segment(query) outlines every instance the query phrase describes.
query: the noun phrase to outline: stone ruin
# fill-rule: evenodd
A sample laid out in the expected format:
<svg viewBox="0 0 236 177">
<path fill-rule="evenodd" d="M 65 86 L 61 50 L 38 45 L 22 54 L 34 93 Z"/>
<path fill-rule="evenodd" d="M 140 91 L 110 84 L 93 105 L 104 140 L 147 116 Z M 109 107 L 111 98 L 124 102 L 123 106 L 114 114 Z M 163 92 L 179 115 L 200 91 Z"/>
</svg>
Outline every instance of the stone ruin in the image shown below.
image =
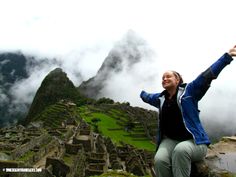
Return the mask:
<svg viewBox="0 0 236 177">
<path fill-rule="evenodd" d="M 0 176 L 19 176 L 23 173 L 3 173 L 2 169 L 8 167 L 24 167 L 41 168 L 42 170 L 41 174 L 35 173 L 24 173 L 24 177 L 43 176 L 63 176 L 68 177 L 77 176 L 82 177 L 95 175 L 99 175 L 111 169 L 128 171 L 137 175 L 152 175 L 151 172 L 152 166 L 150 166 L 150 153 L 136 150 L 134 147 L 127 145 L 117 146 L 112 142 L 110 138 L 106 138 L 92 131 L 90 126 L 85 121 L 81 120 L 80 122 L 75 124 L 71 121 L 69 126 L 63 126 L 60 128 L 46 129 L 42 129 L 35 127 L 24 127 L 22 126 L 11 128 L 0 129 L 1 133 L 0 138 L 0 148 L 2 155 L 0 153 Z"/>
<path fill-rule="evenodd" d="M 7 167 L 23 167 L 42 168 L 42 173 L 23 173 L 25 177 L 43 176 L 50 177 L 56 176 L 75 177 L 84 177 L 88 176 L 99 175 L 110 170 L 115 170 L 126 171 L 138 176 L 146 176 L 144 175 L 154 176 L 153 163 L 154 152 L 149 152 L 145 150 L 137 149 L 130 145 L 120 142 L 119 146 L 115 145 L 110 139 L 93 132 L 90 126 L 83 120 L 73 125 L 51 129 L 42 129 L 35 127 L 28 127 L 18 126 L 10 128 L 6 128 L 0 129 L 0 176 L 7 176 L 12 177 L 17 176 L 22 176 L 22 173 L 4 173 L 3 169 Z M 216 167 L 209 167 L 213 160 L 228 153 L 222 150 L 222 147 L 236 153 L 235 139 L 228 138 L 219 146 L 214 145 L 209 151 L 207 158 L 201 162 L 193 164 L 191 177 L 195 177 L 199 176 L 206 177 L 222 176 L 229 172 L 226 172 L 221 170 L 215 171 Z"/>
</svg>

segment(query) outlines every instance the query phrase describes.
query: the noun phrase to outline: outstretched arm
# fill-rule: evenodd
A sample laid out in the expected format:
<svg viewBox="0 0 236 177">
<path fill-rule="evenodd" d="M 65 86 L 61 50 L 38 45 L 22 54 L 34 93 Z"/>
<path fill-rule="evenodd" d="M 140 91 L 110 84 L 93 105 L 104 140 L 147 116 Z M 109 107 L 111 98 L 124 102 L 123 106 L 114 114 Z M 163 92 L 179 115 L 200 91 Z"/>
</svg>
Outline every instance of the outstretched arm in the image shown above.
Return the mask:
<svg viewBox="0 0 236 177">
<path fill-rule="evenodd" d="M 142 91 L 140 95 L 140 96 L 144 102 L 149 103 L 149 104 L 158 108 L 159 108 L 159 101 L 158 96 L 160 95 L 159 93 L 153 94 L 148 93 L 144 91 Z"/>
<path fill-rule="evenodd" d="M 190 93 L 191 91 L 192 96 L 199 100 L 202 98 L 210 86 L 212 80 L 217 78 L 219 74 L 223 69 L 226 66 L 234 59 L 231 57 L 235 57 L 236 55 L 236 46 L 233 47 L 233 48 L 228 51 L 230 52 L 225 53 L 222 57 L 215 62 L 206 70 L 202 73 L 194 80 L 190 83 L 188 85 Z"/>
</svg>

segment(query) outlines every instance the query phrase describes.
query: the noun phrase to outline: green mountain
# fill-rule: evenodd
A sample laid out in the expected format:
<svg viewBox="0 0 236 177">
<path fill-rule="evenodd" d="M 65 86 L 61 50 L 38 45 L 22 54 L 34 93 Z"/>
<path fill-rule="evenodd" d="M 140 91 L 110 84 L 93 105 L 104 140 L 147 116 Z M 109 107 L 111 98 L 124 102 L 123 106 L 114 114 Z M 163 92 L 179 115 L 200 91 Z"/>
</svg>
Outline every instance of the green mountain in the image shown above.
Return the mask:
<svg viewBox="0 0 236 177">
<path fill-rule="evenodd" d="M 50 60 L 46 58 L 40 58 L 40 59 L 36 56 L 32 56 L 28 54 L 24 54 L 18 50 L 14 52 L 0 52 L 0 127 L 11 126 L 23 121 L 26 115 L 29 110 L 31 102 L 31 98 L 35 93 L 35 91 L 29 87 L 25 86 L 26 87 L 25 91 L 28 93 L 25 95 L 21 95 L 17 89 L 25 80 L 29 79 L 35 70 L 38 70 L 38 68 L 43 68 L 48 65 L 60 65 L 56 60 Z"/>
<path fill-rule="evenodd" d="M 34 98 L 30 108 L 27 116 L 25 122 L 28 123 L 35 117 L 45 109 L 49 106 L 55 104 L 60 101 L 63 100 L 70 101 L 74 102 L 78 104 L 83 104 L 81 103 L 87 99 L 83 98 L 82 98 L 74 85 L 68 78 L 66 73 L 61 70 L 63 69 L 57 68 L 56 68 L 48 74 L 42 82 L 41 85 L 37 91 Z"/>
<path fill-rule="evenodd" d="M 42 122 L 43 127 L 54 128 L 58 128 L 62 126 L 63 122 L 74 119 L 74 121 L 78 122 L 82 119 L 92 126 L 94 132 L 100 133 L 105 136 L 110 138 L 115 142 L 119 144 L 121 141 L 139 148 L 154 149 L 155 145 L 154 144 L 156 134 L 157 112 L 137 107 L 133 107 L 128 103 L 118 103 L 108 98 L 103 98 L 96 100 L 82 97 L 72 82 L 60 68 L 57 68 L 52 71 L 45 77 L 36 93 L 25 122 L 27 124 L 34 122 Z"/>
</svg>

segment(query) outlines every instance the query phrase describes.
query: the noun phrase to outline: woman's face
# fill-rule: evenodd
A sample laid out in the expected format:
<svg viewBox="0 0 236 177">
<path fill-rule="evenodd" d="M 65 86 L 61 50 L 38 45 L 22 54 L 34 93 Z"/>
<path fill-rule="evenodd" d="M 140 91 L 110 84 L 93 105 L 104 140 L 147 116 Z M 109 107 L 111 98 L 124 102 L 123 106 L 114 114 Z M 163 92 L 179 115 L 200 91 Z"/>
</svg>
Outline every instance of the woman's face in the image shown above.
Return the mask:
<svg viewBox="0 0 236 177">
<path fill-rule="evenodd" d="M 166 71 L 163 75 L 162 80 L 162 84 L 163 88 L 167 90 L 170 89 L 176 89 L 179 83 L 179 79 L 176 77 L 172 71 Z"/>
</svg>

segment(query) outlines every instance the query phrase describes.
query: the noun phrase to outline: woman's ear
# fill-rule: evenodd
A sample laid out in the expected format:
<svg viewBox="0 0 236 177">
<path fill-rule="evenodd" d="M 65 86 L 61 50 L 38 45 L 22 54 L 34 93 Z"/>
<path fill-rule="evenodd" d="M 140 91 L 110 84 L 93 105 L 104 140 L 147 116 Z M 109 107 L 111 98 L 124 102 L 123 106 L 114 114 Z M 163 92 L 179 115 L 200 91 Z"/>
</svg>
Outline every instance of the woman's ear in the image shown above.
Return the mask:
<svg viewBox="0 0 236 177">
<path fill-rule="evenodd" d="M 176 78 L 177 82 L 177 84 L 180 84 L 180 78 Z"/>
</svg>

